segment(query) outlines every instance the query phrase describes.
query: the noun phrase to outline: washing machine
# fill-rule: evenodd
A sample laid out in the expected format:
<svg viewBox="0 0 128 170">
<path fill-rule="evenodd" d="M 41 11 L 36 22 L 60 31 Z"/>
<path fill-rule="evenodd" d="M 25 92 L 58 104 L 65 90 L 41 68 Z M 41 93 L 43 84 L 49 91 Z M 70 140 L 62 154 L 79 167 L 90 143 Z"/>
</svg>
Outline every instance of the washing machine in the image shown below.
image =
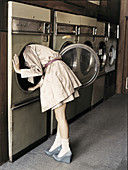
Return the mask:
<svg viewBox="0 0 128 170">
<path fill-rule="evenodd" d="M 95 39 L 96 32 L 97 28 L 96 30 L 97 24 L 96 26 L 97 20 L 94 18 L 93 18 L 85 16 L 80 16 L 80 25 L 78 29 L 78 42 L 86 45 L 90 47 L 95 51 L 96 51 L 96 48 Z M 83 87 L 79 89 L 80 97 L 76 99 L 76 115 L 79 116 L 79 114 L 80 114 L 91 109 L 91 105 L 92 95 L 93 84 L 88 85 L 90 86 Z"/>
<path fill-rule="evenodd" d="M 54 13 L 54 25 L 53 42 L 53 50 L 60 52 L 66 47 L 70 45 L 78 42 L 77 34 L 78 32 L 78 27 L 80 24 L 80 19 L 79 15 L 72 14 L 64 12 L 56 11 Z M 76 105 L 76 101 L 73 101 L 68 104 L 67 103 L 66 112 L 67 120 L 70 121 L 75 117 Z M 51 117 L 51 135 L 55 129 L 56 132 L 56 122 L 54 113 L 52 110 Z"/>
<path fill-rule="evenodd" d="M 22 79 L 20 75 L 15 73 L 12 64 L 12 60 L 15 53 L 19 56 L 20 64 L 20 68 L 22 69 L 26 68 L 25 63 L 23 56 L 23 52 L 25 48 L 28 44 L 34 44 L 32 43 L 41 44 L 49 47 L 50 39 L 50 10 L 48 9 L 38 7 L 30 5 L 23 4 L 21 3 L 8 1 L 8 5 L 8 130 L 9 136 L 8 134 L 9 140 L 9 158 L 11 162 L 16 159 L 24 153 L 34 146 L 35 143 L 39 143 L 45 139 L 47 135 L 47 113 L 41 113 L 39 90 L 31 92 L 28 91 L 28 88 L 33 86 L 37 84 L 40 80 L 39 76 L 34 78 L 34 84 L 31 84 L 28 79 Z"/>
<path fill-rule="evenodd" d="M 53 50 L 60 52 L 62 49 L 71 44 L 76 43 L 77 43 L 77 34 L 78 30 L 77 32 L 78 27 L 80 24 L 80 19 L 78 15 L 68 13 L 57 11 L 55 11 L 54 16 L 54 26 L 53 43 Z"/>
<path fill-rule="evenodd" d="M 115 94 L 115 90 L 116 78 L 116 61 L 117 45 L 117 40 L 119 37 L 119 26 L 115 24 L 108 23 L 108 33 L 107 50 L 107 60 L 105 68 L 106 75 L 105 80 L 105 99 L 107 99 L 113 95 Z"/>
<path fill-rule="evenodd" d="M 96 52 L 100 61 L 100 70 L 99 75 L 95 82 L 93 84 L 93 88 L 92 97 L 91 106 L 93 107 L 97 104 L 103 100 L 104 100 L 104 96 L 105 80 L 105 69 L 107 58 L 107 40 L 106 33 L 107 35 L 106 31 L 107 31 L 106 27 L 106 23 L 102 22 L 97 22 L 97 31 L 95 39 L 96 47 Z"/>
<path fill-rule="evenodd" d="M 97 24 L 97 20 L 94 18 L 89 17 L 85 16 L 80 16 L 80 25 L 78 29 L 78 42 L 83 44 L 87 45 L 93 49 L 94 49 L 95 52 L 96 43 L 95 45 L 95 38 L 97 27 L 96 22 Z"/>
<path fill-rule="evenodd" d="M 117 43 L 117 39 L 118 35 L 117 36 L 118 32 L 118 27 L 117 25 L 108 23 L 108 34 L 107 49 L 107 56 L 108 54 L 107 62 L 105 68 L 105 72 L 107 73 L 112 71 L 115 70 L 116 60 Z"/>
<path fill-rule="evenodd" d="M 100 65 L 98 57 L 94 50 L 88 46 L 84 44 L 79 44 L 79 43 L 77 44 L 72 44 L 64 48 L 60 53 L 61 57 L 62 55 L 62 60 L 69 66 L 78 78 L 82 84 L 83 89 L 84 88 L 87 86 L 88 86 L 94 82 L 97 77 L 99 73 Z M 68 111 L 68 116 L 72 116 L 73 113 L 71 112 L 76 112 L 77 107 L 74 103 L 74 106 L 71 102 L 71 105 L 66 107 L 70 107 L 70 109 Z M 83 100 L 88 100 L 88 98 L 86 98 L 82 96 Z M 80 108 L 83 103 L 80 103 L 79 101 Z M 53 118 L 53 124 L 55 127 L 55 123 Z M 72 102 L 74 102 L 78 99 L 76 99 Z"/>
</svg>

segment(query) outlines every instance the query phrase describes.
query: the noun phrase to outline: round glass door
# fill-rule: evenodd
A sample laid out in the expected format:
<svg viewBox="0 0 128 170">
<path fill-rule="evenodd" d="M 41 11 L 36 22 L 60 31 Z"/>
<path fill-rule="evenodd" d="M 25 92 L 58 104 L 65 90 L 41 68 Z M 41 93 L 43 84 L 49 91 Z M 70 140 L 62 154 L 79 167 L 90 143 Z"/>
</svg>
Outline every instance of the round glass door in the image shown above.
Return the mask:
<svg viewBox="0 0 128 170">
<path fill-rule="evenodd" d="M 86 45 L 82 44 L 73 44 L 68 46 L 61 51 L 60 54 L 61 55 L 63 60 L 73 71 L 81 82 L 83 86 L 87 86 L 91 84 L 97 77 L 99 73 L 100 65 L 100 63 L 97 55 L 94 51 L 93 49 Z"/>
<path fill-rule="evenodd" d="M 113 65 L 116 58 L 116 51 L 113 45 L 112 45 L 109 50 L 108 59 L 109 65 L 112 66 Z"/>
</svg>

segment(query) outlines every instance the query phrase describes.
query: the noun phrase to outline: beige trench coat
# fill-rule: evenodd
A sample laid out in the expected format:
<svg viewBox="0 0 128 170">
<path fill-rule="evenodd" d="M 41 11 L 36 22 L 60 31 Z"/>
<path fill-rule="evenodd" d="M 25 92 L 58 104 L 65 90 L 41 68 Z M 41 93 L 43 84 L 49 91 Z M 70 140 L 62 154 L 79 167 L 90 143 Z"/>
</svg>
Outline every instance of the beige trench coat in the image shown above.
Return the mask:
<svg viewBox="0 0 128 170">
<path fill-rule="evenodd" d="M 75 99 L 74 98 L 79 96 L 77 89 L 82 85 L 71 69 L 61 60 L 57 60 L 48 65 L 45 69 L 45 76 L 43 76 L 43 71 L 42 67 L 43 67 L 50 61 L 54 59 L 61 59 L 61 57 L 58 52 L 56 52 L 51 49 L 47 47 L 42 45 L 33 44 L 27 46 L 23 54 L 26 64 L 30 69 L 21 69 L 21 77 L 24 78 L 28 78 L 28 79 L 32 84 L 33 82 L 33 77 L 42 75 L 41 81 L 40 94 L 42 112 L 44 112 L 48 110 L 48 109 L 55 108 L 58 104 L 63 102 L 64 103 L 65 103 Z"/>
</svg>

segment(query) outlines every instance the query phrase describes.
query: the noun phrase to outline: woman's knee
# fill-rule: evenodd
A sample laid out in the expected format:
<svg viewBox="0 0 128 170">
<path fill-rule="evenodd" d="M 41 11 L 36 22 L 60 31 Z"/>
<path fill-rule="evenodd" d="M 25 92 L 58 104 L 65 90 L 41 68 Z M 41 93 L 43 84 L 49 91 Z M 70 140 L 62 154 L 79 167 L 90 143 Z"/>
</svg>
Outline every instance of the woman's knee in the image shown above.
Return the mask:
<svg viewBox="0 0 128 170">
<path fill-rule="evenodd" d="M 66 104 L 65 104 L 61 106 L 60 107 L 55 109 L 54 112 L 55 110 L 55 114 L 56 120 L 59 121 L 57 122 L 62 121 L 66 119 L 65 116 L 65 112 Z"/>
</svg>

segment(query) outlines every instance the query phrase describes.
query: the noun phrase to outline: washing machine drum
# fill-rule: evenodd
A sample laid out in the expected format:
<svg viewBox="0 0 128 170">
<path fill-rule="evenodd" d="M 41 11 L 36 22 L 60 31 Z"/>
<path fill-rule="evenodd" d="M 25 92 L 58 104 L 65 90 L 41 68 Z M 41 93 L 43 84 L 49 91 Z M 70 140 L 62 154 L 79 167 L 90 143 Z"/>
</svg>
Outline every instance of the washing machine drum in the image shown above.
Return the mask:
<svg viewBox="0 0 128 170">
<path fill-rule="evenodd" d="M 60 53 L 61 57 L 62 55 L 62 60 L 71 68 L 81 82 L 83 86 L 87 86 L 94 82 L 94 81 L 97 77 L 99 73 L 100 65 L 99 59 L 97 55 L 94 51 L 93 49 L 86 45 L 82 44 L 72 44 L 63 49 Z"/>
</svg>

